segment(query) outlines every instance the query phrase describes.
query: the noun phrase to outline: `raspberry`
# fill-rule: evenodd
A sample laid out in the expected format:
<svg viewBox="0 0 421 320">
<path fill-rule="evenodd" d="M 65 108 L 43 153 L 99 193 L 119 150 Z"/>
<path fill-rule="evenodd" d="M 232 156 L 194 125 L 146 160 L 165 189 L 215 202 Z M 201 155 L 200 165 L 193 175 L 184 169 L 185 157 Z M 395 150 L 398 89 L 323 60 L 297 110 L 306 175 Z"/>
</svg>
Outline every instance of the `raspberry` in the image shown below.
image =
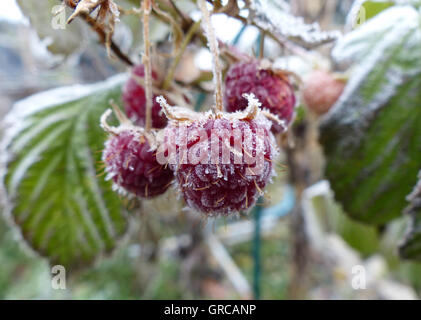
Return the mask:
<svg viewBox="0 0 421 320">
<path fill-rule="evenodd" d="M 155 152 L 151 150 L 150 144 L 142 134 L 134 129 L 127 128 L 123 128 L 115 135 L 111 135 L 105 144 L 105 148 L 103 151 L 103 160 L 106 165 L 107 179 L 113 179 L 115 184 L 115 188 L 124 193 L 126 191 L 139 197 L 146 198 L 150 198 L 164 193 L 170 185 L 173 178 L 173 174 L 171 170 L 159 164 L 156 159 Z"/>
<path fill-rule="evenodd" d="M 302 93 L 304 102 L 307 107 L 319 115 L 321 115 L 329 111 L 329 110 L 339 98 L 345 86 L 344 81 L 335 78 L 333 74 L 324 71 L 316 70 L 311 73 L 305 80 Z"/>
<path fill-rule="evenodd" d="M 225 92 L 224 101 L 227 111 L 232 112 L 243 110 L 247 107 L 247 100 L 243 98 L 243 93 L 254 93 L 258 99 L 262 104 L 262 108 L 269 110 L 272 114 L 276 115 L 287 124 L 292 120 L 296 100 L 293 88 L 286 78 L 278 75 L 269 69 L 261 69 L 258 60 L 244 62 L 240 62 L 231 66 L 227 73 L 225 81 Z M 277 134 L 282 131 L 282 126 L 273 122 L 272 131 Z"/>
<path fill-rule="evenodd" d="M 139 85 L 135 78 L 131 77 L 126 83 L 124 87 L 122 96 L 126 113 L 128 116 L 136 125 L 144 127 L 145 126 L 146 112 L 146 98 L 144 86 Z M 153 98 L 153 104 L 151 112 L 152 116 L 152 127 L 158 129 L 163 128 L 167 125 L 167 120 L 161 109 L 160 105 L 156 101 L 156 95 Z M 132 73 L 138 77 L 144 78 L 145 74 L 144 65 L 141 64 L 133 68 Z M 152 71 L 152 76 L 155 81 L 157 78 L 157 74 Z"/>
<path fill-rule="evenodd" d="M 219 118 L 209 113 L 202 116 L 200 120 L 195 119 L 184 124 L 172 121 L 164 131 L 166 144 L 176 145 L 177 154 L 176 163 L 171 165 L 184 198 L 188 206 L 209 216 L 226 216 L 234 212 L 245 211 L 254 206 L 258 198 L 273 174 L 273 168 L 272 164 L 277 152 L 272 134 L 270 130 L 272 122 L 259 113 L 253 119 L 242 119 L 234 114 L 224 114 Z M 240 149 L 235 149 L 234 132 L 240 133 Z M 222 146 L 229 145 L 229 158 L 224 159 Z M 183 140 L 182 133 L 186 134 L 185 142 L 186 159 L 182 152 Z M 217 146 L 219 152 L 212 156 L 213 146 Z M 255 156 L 255 161 L 246 160 L 246 155 Z M 239 161 L 235 159 L 236 150 L 240 150 Z M 212 135 L 216 134 L 214 142 L 212 142 Z M 258 156 L 262 156 L 261 161 L 256 160 Z M 192 156 L 196 156 L 196 161 L 192 161 Z M 215 157 L 219 163 L 215 163 Z M 180 159 L 185 159 L 184 163 Z"/>
</svg>

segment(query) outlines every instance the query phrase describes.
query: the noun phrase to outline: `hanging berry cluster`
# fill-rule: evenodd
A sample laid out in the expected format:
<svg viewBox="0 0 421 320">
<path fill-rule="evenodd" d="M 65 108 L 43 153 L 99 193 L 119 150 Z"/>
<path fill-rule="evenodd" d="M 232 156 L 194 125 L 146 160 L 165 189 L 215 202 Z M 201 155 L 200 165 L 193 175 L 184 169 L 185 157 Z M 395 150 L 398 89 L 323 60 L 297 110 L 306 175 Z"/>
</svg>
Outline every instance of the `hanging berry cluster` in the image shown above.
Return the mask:
<svg viewBox="0 0 421 320">
<path fill-rule="evenodd" d="M 132 69 L 131 76 L 123 88 L 123 99 L 126 115 L 114 104 L 114 111 L 120 123 L 119 127 L 108 126 L 107 119 L 112 110 L 107 111 L 101 118 L 101 126 L 109 134 L 103 153 L 103 160 L 106 166 L 107 178 L 113 180 L 115 190 L 127 195 L 143 198 L 157 197 L 165 192 L 171 185 L 179 191 L 188 207 L 209 216 L 225 216 L 247 211 L 254 206 L 273 176 L 278 149 L 274 135 L 285 133 L 294 115 L 295 97 L 293 88 L 286 73 L 272 68 L 258 59 L 244 58 L 230 67 L 225 78 L 225 90 L 223 90 L 223 81 L 219 58 L 219 49 L 205 0 L 198 0 L 208 44 L 213 57 L 214 105 L 208 112 L 197 112 L 187 107 L 170 106 L 175 89 L 162 88 L 159 84 L 163 83 L 151 66 L 149 35 L 149 17 L 152 2 L 147 0 L 142 5 L 145 50 L 142 63 Z"/>
</svg>

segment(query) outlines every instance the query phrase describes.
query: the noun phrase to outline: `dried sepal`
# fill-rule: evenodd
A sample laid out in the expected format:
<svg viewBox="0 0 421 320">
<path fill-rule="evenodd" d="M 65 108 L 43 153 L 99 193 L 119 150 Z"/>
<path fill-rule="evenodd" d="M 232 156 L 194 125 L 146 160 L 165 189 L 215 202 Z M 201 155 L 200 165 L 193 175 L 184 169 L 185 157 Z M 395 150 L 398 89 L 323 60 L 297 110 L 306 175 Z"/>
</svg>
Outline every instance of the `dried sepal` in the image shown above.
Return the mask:
<svg viewBox="0 0 421 320">
<path fill-rule="evenodd" d="M 213 118 L 215 119 L 224 117 L 230 120 L 255 120 L 260 114 L 268 119 L 274 121 L 282 127 L 284 132 L 287 131 L 287 124 L 276 115 L 265 109 L 261 110 L 261 104 L 254 94 L 251 93 L 242 95 L 248 100 L 248 107 L 244 110 L 231 113 L 215 113 L 213 110 L 205 113 L 199 113 L 183 107 L 171 106 L 167 103 L 166 99 L 162 96 L 157 97 L 156 100 L 161 106 L 166 117 L 170 120 L 182 122 L 190 122 L 199 121 L 208 118 Z"/>
<path fill-rule="evenodd" d="M 284 133 L 285 132 L 288 130 L 288 127 L 285 121 L 279 118 L 280 117 L 270 112 L 269 110 L 264 109 L 260 111 L 266 118 L 273 121 L 282 127 Z"/>
<path fill-rule="evenodd" d="M 136 132 L 143 140 L 143 137 L 146 138 L 152 150 L 156 150 L 158 146 L 157 144 L 156 133 L 155 131 L 146 132 L 143 128 L 133 125 L 131 121 L 127 117 L 116 104 L 112 101 L 110 101 L 110 105 L 111 105 L 113 109 L 108 109 L 101 115 L 100 120 L 100 125 L 103 130 L 109 134 L 114 135 L 119 135 L 123 131 L 128 131 Z M 113 111 L 120 124 L 118 127 L 112 126 L 108 124 L 107 120 Z"/>
<path fill-rule="evenodd" d="M 248 100 L 248 105 L 246 109 L 242 111 L 238 111 L 233 113 L 229 113 L 228 116 L 231 118 L 241 120 L 250 120 L 255 119 L 260 109 L 261 105 L 261 104 L 254 94 L 252 93 L 248 94 L 246 93 L 242 96 Z"/>
<path fill-rule="evenodd" d="M 111 56 L 112 37 L 114 33 L 115 24 L 119 21 L 119 17 L 120 13 L 117 4 L 112 0 L 81 0 L 76 3 L 75 1 L 66 1 L 66 4 L 75 9 L 74 11 L 67 21 L 67 23 L 71 23 L 76 17 L 81 16 L 86 19 L 92 13 L 97 10 L 97 15 L 95 21 L 101 28 L 104 33 L 104 41 L 107 51 L 108 55 Z"/>
<path fill-rule="evenodd" d="M 192 122 L 196 120 L 200 120 L 201 117 L 200 114 L 186 108 L 174 106 L 170 106 L 167 102 L 165 98 L 162 96 L 160 96 L 156 98 L 156 100 L 161 106 L 164 113 L 169 120 L 184 122 Z"/>
<path fill-rule="evenodd" d="M 97 7 L 101 5 L 104 0 L 96 1 L 98 0 L 82 0 L 75 3 L 75 1 L 72 1 L 68 2 L 72 5 L 75 5 L 74 11 L 70 17 L 68 18 L 67 23 L 69 24 L 78 16 L 82 14 L 86 14 L 88 15 L 92 13 Z"/>
</svg>

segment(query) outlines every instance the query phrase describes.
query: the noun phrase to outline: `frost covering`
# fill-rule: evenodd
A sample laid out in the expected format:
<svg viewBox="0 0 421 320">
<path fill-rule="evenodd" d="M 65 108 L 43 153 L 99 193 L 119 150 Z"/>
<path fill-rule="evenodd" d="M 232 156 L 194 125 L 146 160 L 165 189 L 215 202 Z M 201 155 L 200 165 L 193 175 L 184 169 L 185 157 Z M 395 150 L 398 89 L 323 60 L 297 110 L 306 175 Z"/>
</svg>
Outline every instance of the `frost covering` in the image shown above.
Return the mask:
<svg viewBox="0 0 421 320">
<path fill-rule="evenodd" d="M 415 184 L 421 156 L 418 145 L 421 140 L 421 61 L 421 33 L 419 12 L 413 6 L 394 6 L 382 12 L 340 40 L 333 51 L 333 56 L 338 62 L 349 61 L 354 63 L 351 69 L 351 76 L 339 100 L 325 117 L 321 125 L 321 139 L 327 159 L 326 174 L 329 179 L 337 200 L 341 202 L 346 212 L 354 218 L 367 223 L 382 224 L 399 215 L 407 204 L 405 198 Z"/>
<path fill-rule="evenodd" d="M 270 130 L 272 123 L 260 111 L 258 101 L 250 94 L 249 99 L 249 107 L 246 111 L 229 114 L 224 113 L 221 117 L 217 117 L 214 113 L 196 114 L 193 120 L 182 120 L 172 119 L 165 130 L 164 137 L 163 150 L 171 150 L 176 155 L 168 160 L 175 173 L 179 188 L 188 206 L 208 216 L 214 216 L 236 214 L 241 211 L 245 211 L 254 206 L 259 196 L 263 195 L 264 188 L 274 174 L 273 166 L 278 152 L 273 136 Z M 178 112 L 178 117 L 188 113 Z M 250 118 L 246 117 L 251 114 Z"/>
<path fill-rule="evenodd" d="M 132 130 L 121 125 L 123 127 L 118 135 L 111 135 L 105 144 L 102 158 L 105 164 L 106 178 L 108 180 L 112 179 L 114 182 L 113 189 L 123 194 L 134 195 L 144 198 L 151 198 L 163 194 L 169 187 L 173 179 L 173 173 L 169 168 L 156 162 L 155 150 L 151 150 L 150 144 L 145 136 L 138 130 Z"/>
</svg>

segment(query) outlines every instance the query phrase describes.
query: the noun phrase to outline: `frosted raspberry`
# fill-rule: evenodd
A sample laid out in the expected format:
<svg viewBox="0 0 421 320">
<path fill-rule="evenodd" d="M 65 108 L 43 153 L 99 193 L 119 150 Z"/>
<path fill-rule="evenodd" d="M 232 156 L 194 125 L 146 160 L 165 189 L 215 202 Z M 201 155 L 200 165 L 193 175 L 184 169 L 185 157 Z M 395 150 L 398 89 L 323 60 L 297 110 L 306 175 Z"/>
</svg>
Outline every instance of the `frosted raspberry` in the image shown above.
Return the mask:
<svg viewBox="0 0 421 320">
<path fill-rule="evenodd" d="M 137 196 L 145 198 L 150 198 L 164 193 L 170 185 L 173 178 L 173 174 L 171 170 L 159 164 L 156 159 L 155 151 L 152 151 L 150 145 L 145 137 L 134 129 L 122 129 L 117 135 L 111 135 L 105 144 L 105 148 L 103 151 L 103 160 L 106 166 L 107 179 L 113 179 L 117 189 L 121 191 L 126 191 Z"/>
<path fill-rule="evenodd" d="M 243 96 L 244 93 L 253 93 L 261 103 L 263 108 L 269 110 L 272 114 L 276 115 L 287 124 L 292 120 L 296 100 L 293 88 L 286 78 L 278 75 L 269 69 L 260 69 L 258 60 L 244 62 L 240 62 L 231 66 L 227 73 L 225 81 L 225 93 L 224 100 L 227 111 L 232 112 L 243 110 L 247 107 L 247 101 Z M 278 123 L 273 123 L 272 132 L 277 133 L 282 132 L 282 127 Z"/>
<path fill-rule="evenodd" d="M 334 75 L 325 71 L 318 70 L 314 71 L 305 79 L 303 89 L 303 100 L 307 107 L 316 113 L 321 115 L 329 111 L 329 110 L 339 98 L 342 93 L 345 86 L 345 82 L 334 77 Z"/>
<path fill-rule="evenodd" d="M 241 119 L 230 114 L 224 114 L 219 118 L 208 113 L 190 122 L 171 122 L 164 131 L 166 143 L 174 145 L 177 151 L 177 159 L 171 166 L 175 172 L 177 181 L 184 198 L 188 206 L 209 216 L 229 215 L 236 212 L 245 211 L 254 206 L 273 174 L 273 167 L 272 163 L 277 153 L 273 136 L 270 130 L 272 123 L 261 114 L 257 114 L 251 119 Z M 224 159 L 223 145 L 228 146 L 229 156 Z M 211 153 L 215 145 L 219 147 L 215 153 Z M 233 138 L 239 134 L 240 139 L 235 141 Z M 255 158 L 253 162 L 249 157 L 246 161 L 247 155 Z M 240 145 L 236 147 L 236 141 L 240 141 Z M 216 134 L 215 138 L 212 144 L 212 136 Z M 182 152 L 185 145 L 186 153 Z M 215 164 L 215 157 L 219 163 Z M 255 159 L 261 156 L 260 161 Z"/>
<path fill-rule="evenodd" d="M 128 116 L 136 125 L 144 127 L 145 126 L 146 112 L 146 96 L 144 87 L 140 85 L 133 77 L 130 77 L 123 89 L 122 97 L 126 113 Z M 163 128 L 167 125 L 167 120 L 161 109 L 160 105 L 156 101 L 156 96 L 153 97 L 152 116 L 152 127 L 158 129 Z M 144 78 L 145 74 L 144 65 L 141 64 L 133 68 L 132 73 L 140 78 Z M 157 79 L 157 75 L 153 70 L 152 76 L 155 81 Z"/>
</svg>

